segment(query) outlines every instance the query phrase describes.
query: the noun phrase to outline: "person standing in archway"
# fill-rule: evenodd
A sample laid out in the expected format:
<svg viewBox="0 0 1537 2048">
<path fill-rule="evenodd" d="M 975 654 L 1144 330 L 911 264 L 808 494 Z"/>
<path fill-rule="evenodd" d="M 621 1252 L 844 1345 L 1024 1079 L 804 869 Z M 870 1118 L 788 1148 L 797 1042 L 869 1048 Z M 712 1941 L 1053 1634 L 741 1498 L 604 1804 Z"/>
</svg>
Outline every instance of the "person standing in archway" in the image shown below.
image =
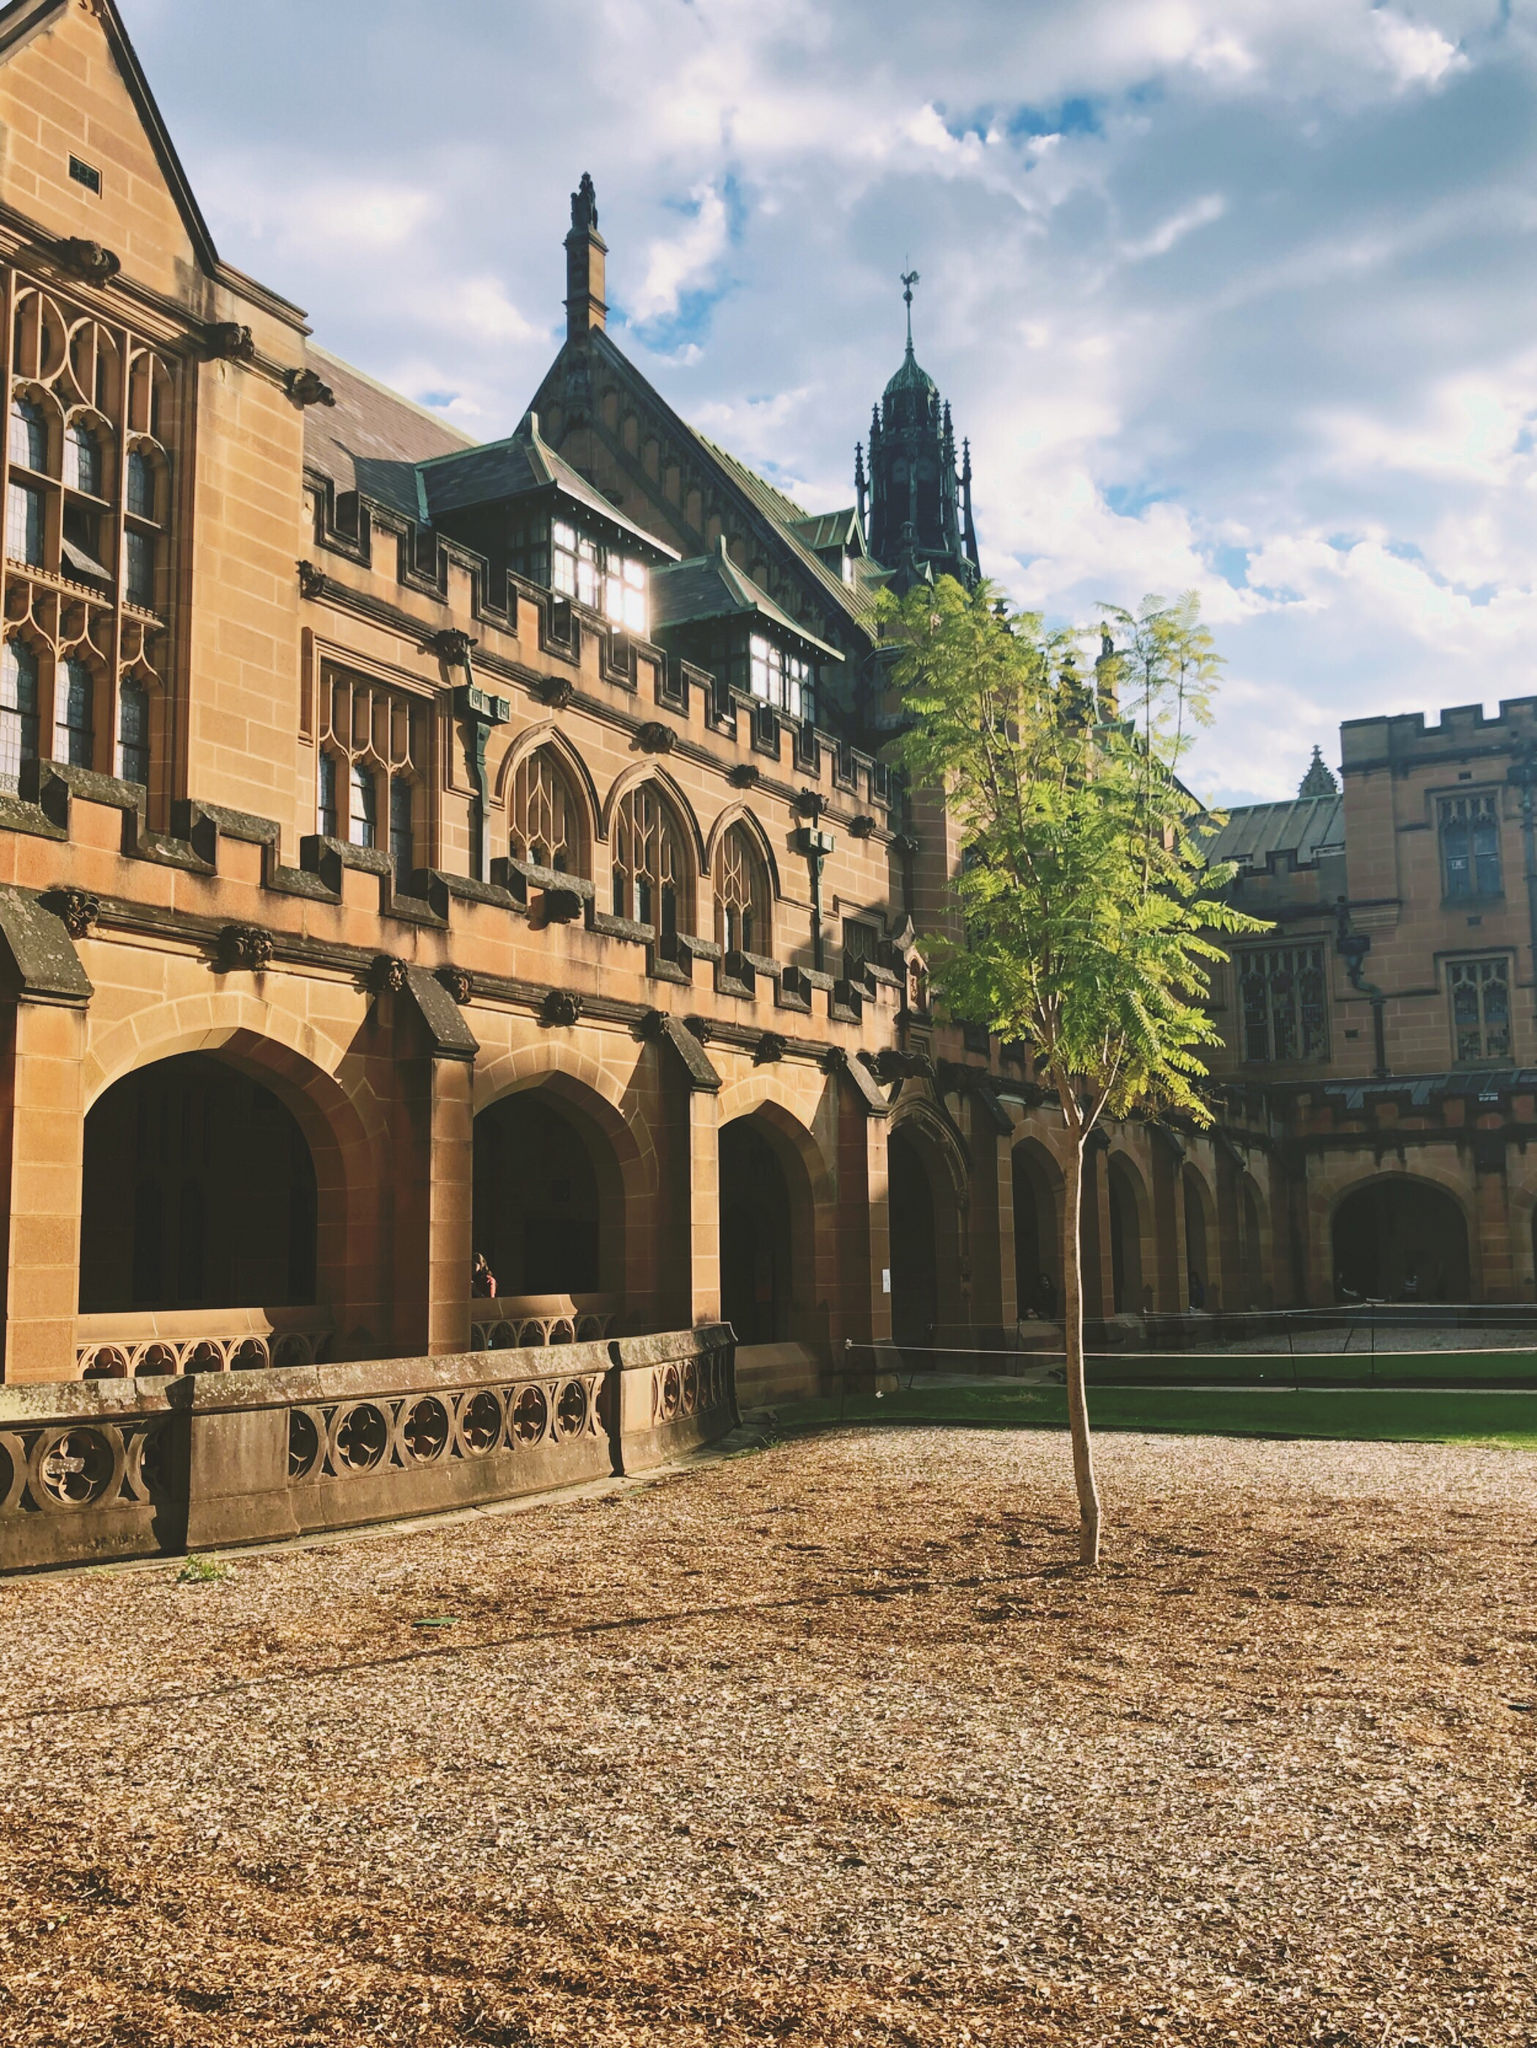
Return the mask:
<svg viewBox="0 0 1537 2048">
<path fill-rule="evenodd" d="M 476 1253 L 472 1273 L 471 1298 L 495 1298 L 498 1292 L 497 1281 L 483 1253 Z"/>
</svg>

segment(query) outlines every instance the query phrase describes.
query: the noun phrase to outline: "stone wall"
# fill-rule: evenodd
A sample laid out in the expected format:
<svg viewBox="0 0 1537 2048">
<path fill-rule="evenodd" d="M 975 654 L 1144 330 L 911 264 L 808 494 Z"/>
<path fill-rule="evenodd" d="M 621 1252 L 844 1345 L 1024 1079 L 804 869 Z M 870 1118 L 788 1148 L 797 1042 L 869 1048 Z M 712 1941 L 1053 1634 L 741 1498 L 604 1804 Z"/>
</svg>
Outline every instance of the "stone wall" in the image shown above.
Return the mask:
<svg viewBox="0 0 1537 2048">
<path fill-rule="evenodd" d="M 727 1433 L 738 1418 L 730 1328 L 718 1326 L 641 1338 L 440 1357 L 0 1389 L 0 1571 L 103 1562 L 258 1542 L 491 1503 L 654 1467 Z"/>
</svg>

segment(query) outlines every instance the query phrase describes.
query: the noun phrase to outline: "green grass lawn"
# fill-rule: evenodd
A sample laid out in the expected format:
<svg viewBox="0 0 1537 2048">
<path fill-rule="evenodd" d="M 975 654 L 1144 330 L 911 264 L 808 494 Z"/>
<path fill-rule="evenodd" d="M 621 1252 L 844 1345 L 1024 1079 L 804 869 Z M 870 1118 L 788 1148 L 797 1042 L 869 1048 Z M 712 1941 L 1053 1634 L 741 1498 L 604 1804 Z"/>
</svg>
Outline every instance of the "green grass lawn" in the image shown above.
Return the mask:
<svg viewBox="0 0 1537 2048">
<path fill-rule="evenodd" d="M 1090 1384 L 1241 1386 L 1255 1385 L 1351 1386 L 1369 1380 L 1378 1385 L 1537 1388 L 1537 1351 L 1527 1349 L 1372 1353 L 1364 1347 L 1347 1353 L 1290 1356 L 1285 1351 L 1269 1354 L 1132 1353 L 1092 1357 L 1087 1365 Z"/>
<path fill-rule="evenodd" d="M 1090 1417 L 1096 1429 L 1162 1433 L 1282 1436 L 1353 1440 L 1461 1442 L 1537 1450 L 1537 1394 L 1485 1389 L 1265 1389 L 1101 1386 L 1090 1390 Z M 780 1426 L 799 1430 L 844 1421 L 1066 1429 L 1066 1392 L 1060 1385 L 999 1384 L 903 1388 L 881 1395 L 851 1393 L 843 1405 L 836 1397 L 785 1404 L 775 1410 Z"/>
</svg>

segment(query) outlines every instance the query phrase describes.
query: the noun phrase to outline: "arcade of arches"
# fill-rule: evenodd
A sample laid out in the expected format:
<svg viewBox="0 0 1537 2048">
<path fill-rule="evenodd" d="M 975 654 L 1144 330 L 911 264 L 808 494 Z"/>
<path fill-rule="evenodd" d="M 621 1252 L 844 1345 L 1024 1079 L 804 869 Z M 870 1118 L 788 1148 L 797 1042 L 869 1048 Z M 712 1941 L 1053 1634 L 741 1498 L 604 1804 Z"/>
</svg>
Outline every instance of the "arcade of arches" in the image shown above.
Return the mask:
<svg viewBox="0 0 1537 2048">
<path fill-rule="evenodd" d="M 798 1347 L 825 1360 L 842 1337 L 878 1332 L 907 1347 L 992 1340 L 1016 1318 L 1054 1318 L 1061 1308 L 1063 1175 L 1057 1152 L 1025 1115 L 996 1136 L 974 1116 L 939 1118 L 932 1090 L 898 1088 L 887 1120 L 818 1073 L 793 1108 L 777 1098 L 746 1114 L 716 1119 L 713 1095 L 684 1087 L 662 1054 L 628 1039 L 636 1069 L 622 1107 L 557 1069 L 526 1079 L 482 1106 L 470 1125 L 462 1254 L 455 1254 L 463 1301 L 471 1252 L 483 1254 L 505 1298 L 528 1304 L 568 1299 L 614 1334 L 672 1328 L 722 1312 L 746 1347 Z M 341 1129 L 343 1091 L 323 1089 L 296 1058 L 253 1044 L 241 1051 L 181 1053 L 135 1069 L 100 1093 L 83 1122 L 78 1314 L 102 1321 L 314 1310 L 337 1356 L 386 1355 L 422 1341 L 400 1303 L 422 1270 L 411 1262 L 420 1211 L 387 1161 L 402 1155 L 387 1119 L 373 1150 Z M 1212 1146 L 1161 1147 L 1142 1138 L 1090 1148 L 1085 1167 L 1082 1254 L 1089 1317 L 1259 1307 L 1287 1300 L 1288 1221 L 1257 1174 Z M 1400 1171 L 1347 1186 L 1327 1213 L 1327 1296 L 1458 1301 L 1476 1294 L 1468 1213 L 1445 1187 Z M 390 1214 L 376 1271 L 357 1259 L 357 1237 Z M 990 1143 L 999 1163 L 995 1182 L 978 1170 Z M 869 1228 L 884 1184 L 883 1239 Z"/>
</svg>

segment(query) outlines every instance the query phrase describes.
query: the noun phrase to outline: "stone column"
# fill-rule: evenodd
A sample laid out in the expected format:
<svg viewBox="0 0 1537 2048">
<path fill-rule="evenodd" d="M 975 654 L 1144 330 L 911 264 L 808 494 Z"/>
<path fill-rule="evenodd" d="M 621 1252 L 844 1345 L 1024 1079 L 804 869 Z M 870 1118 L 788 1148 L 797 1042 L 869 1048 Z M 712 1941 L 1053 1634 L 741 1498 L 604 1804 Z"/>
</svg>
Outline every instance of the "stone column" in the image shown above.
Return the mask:
<svg viewBox="0 0 1537 2048">
<path fill-rule="evenodd" d="M 721 1295 L 719 1209 L 719 1097 L 715 1091 L 691 1086 L 686 1095 L 689 1233 L 689 1321 L 694 1328 L 720 1321 Z"/>
<path fill-rule="evenodd" d="M 65 916 L 44 908 L 40 900 L 8 887 L 0 889 L 0 966 L 15 993 L 12 1005 L 0 1011 L 0 1192 L 5 1220 L 4 1298 L 5 1378 L 14 1381 L 59 1381 L 76 1377 L 74 1338 L 78 1301 L 88 1004 L 94 991 L 73 942 L 88 931 L 100 906 L 79 892 L 70 892 Z"/>
<path fill-rule="evenodd" d="M 21 999 L 4 1020 L 3 1099 L 0 1103 L 0 1173 L 5 1183 L 7 1222 L 4 1282 L 5 1378 L 9 1381 L 58 1381 L 76 1378 L 75 1319 L 78 1308 L 87 1017 L 84 1007 L 63 1007 Z"/>
<path fill-rule="evenodd" d="M 413 967 L 395 997 L 395 1030 L 409 1031 L 408 1017 L 415 1011 L 419 1052 L 397 1039 L 398 1110 L 391 1148 L 395 1185 L 394 1222 L 395 1315 L 394 1350 L 398 1355 L 442 1355 L 466 1351 L 470 1341 L 470 1286 L 473 1252 L 473 1065 L 478 1048 L 454 991 L 467 994 L 467 985 L 446 972 L 444 981 Z"/>
</svg>

